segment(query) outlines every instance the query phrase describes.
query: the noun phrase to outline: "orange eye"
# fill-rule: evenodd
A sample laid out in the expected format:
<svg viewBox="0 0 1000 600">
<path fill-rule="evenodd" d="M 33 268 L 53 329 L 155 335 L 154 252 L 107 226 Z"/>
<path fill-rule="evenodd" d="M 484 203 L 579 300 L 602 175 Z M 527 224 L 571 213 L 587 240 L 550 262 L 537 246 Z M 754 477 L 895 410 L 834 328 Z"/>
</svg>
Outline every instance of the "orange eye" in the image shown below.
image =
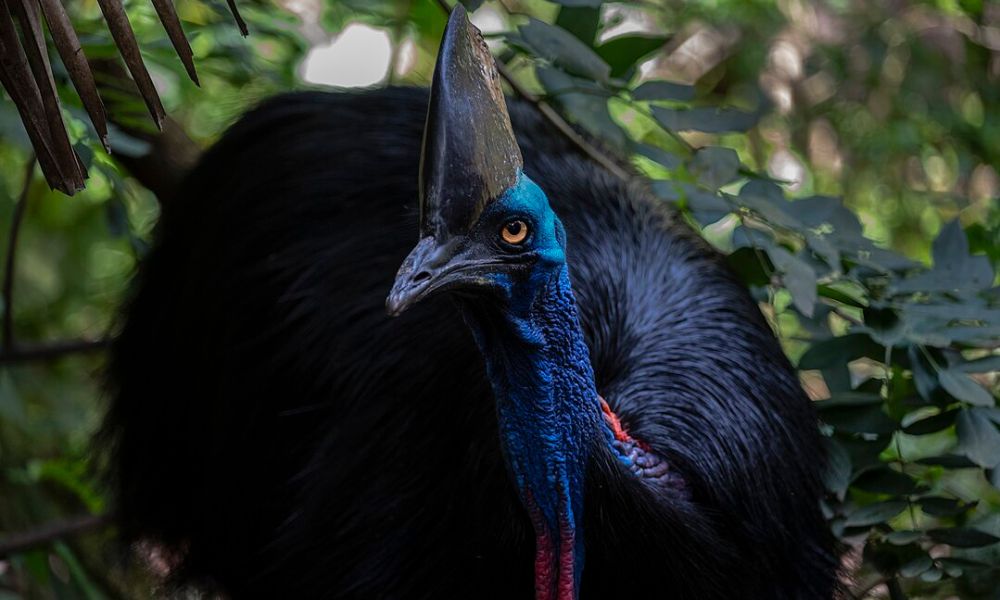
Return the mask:
<svg viewBox="0 0 1000 600">
<path fill-rule="evenodd" d="M 502 239 L 507 243 L 516 245 L 524 242 L 528 235 L 528 226 L 523 220 L 514 220 L 505 224 L 502 229 L 501 234 Z"/>
</svg>

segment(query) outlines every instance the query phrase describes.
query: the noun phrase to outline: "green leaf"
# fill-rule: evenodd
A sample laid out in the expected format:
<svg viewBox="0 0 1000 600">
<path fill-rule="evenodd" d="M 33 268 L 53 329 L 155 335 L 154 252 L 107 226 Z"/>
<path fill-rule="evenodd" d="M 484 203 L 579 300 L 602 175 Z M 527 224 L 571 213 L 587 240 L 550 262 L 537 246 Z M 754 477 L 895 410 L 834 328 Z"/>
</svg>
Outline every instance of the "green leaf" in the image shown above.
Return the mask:
<svg viewBox="0 0 1000 600">
<path fill-rule="evenodd" d="M 966 456 L 976 464 L 985 468 L 993 468 L 1000 465 L 1000 432 L 985 414 L 978 409 L 963 409 L 956 419 L 956 430 L 959 443 L 957 452 Z"/>
<path fill-rule="evenodd" d="M 924 555 L 910 561 L 902 566 L 899 571 L 899 574 L 904 577 L 915 577 L 933 567 L 933 561 L 930 556 Z"/>
<path fill-rule="evenodd" d="M 700 131 L 708 133 L 726 133 L 747 131 L 757 123 L 758 115 L 733 109 L 717 107 L 703 107 L 688 109 L 670 109 L 659 106 L 652 106 L 652 112 L 654 117 L 662 126 L 672 131 Z"/>
<path fill-rule="evenodd" d="M 611 66 L 611 76 L 617 78 L 624 77 L 628 71 L 638 64 L 641 59 L 663 47 L 669 39 L 665 37 L 654 37 L 638 36 L 622 36 L 614 38 L 597 47 L 596 51 L 601 58 Z"/>
<path fill-rule="evenodd" d="M 957 469 L 978 467 L 977 465 L 964 456 L 960 456 L 951 454 L 940 455 L 942 456 L 925 457 L 914 461 L 918 464 L 930 466 L 938 466 L 950 469 Z"/>
<path fill-rule="evenodd" d="M 891 494 L 897 496 L 912 493 L 916 488 L 916 482 L 909 476 L 886 466 L 882 466 L 867 470 L 857 476 L 851 486 L 873 493 Z"/>
<path fill-rule="evenodd" d="M 657 147 L 642 143 L 635 143 L 634 148 L 637 153 L 661 165 L 670 170 L 674 170 L 682 164 L 681 159 L 676 155 Z"/>
<path fill-rule="evenodd" d="M 765 253 L 749 247 L 742 247 L 727 255 L 726 260 L 730 267 L 747 286 L 764 286 L 770 282 L 769 272 L 773 270 L 773 266 Z"/>
<path fill-rule="evenodd" d="M 823 437 L 823 442 L 826 458 L 826 467 L 823 473 L 823 479 L 826 489 L 835 494 L 839 500 L 843 500 L 850 482 L 852 471 L 852 464 L 850 456 L 840 443 L 833 438 Z"/>
<path fill-rule="evenodd" d="M 586 7 L 599 8 L 606 0 L 550 0 L 555 3 L 563 6 L 572 7 Z"/>
<path fill-rule="evenodd" d="M 689 85 L 665 81 L 647 81 L 636 88 L 632 93 L 632 97 L 638 101 L 645 101 L 668 100 L 685 102 L 693 99 L 695 95 L 695 91 L 694 87 Z"/>
<path fill-rule="evenodd" d="M 562 68 L 569 73 L 600 82 L 607 82 L 610 76 L 610 67 L 591 48 L 563 29 L 530 17 L 529 23 L 519 28 L 520 37 L 538 56 Z"/>
<path fill-rule="evenodd" d="M 932 255 L 935 266 L 948 267 L 960 267 L 969 256 L 969 248 L 967 239 L 958 219 L 954 219 L 942 227 L 937 237 L 932 244 Z"/>
<path fill-rule="evenodd" d="M 767 248 L 767 252 L 775 266 L 782 274 L 782 282 L 791 295 L 794 306 L 804 315 L 808 317 L 812 317 L 817 297 L 817 276 L 815 270 L 803 260 L 793 255 L 782 247 L 777 245 Z"/>
<path fill-rule="evenodd" d="M 890 544 L 902 546 L 910 544 L 920 539 L 924 535 L 922 531 L 916 530 L 900 530 L 898 531 L 894 531 L 886 535 L 886 539 Z"/>
<path fill-rule="evenodd" d="M 993 355 L 974 360 L 957 364 L 952 366 L 951 370 L 967 373 L 982 373 L 1000 371 L 1000 355 Z"/>
<path fill-rule="evenodd" d="M 966 570 L 975 570 L 987 568 L 991 568 L 991 565 L 978 561 L 968 559 L 952 557 L 941 557 L 936 560 L 950 577 L 960 577 Z"/>
<path fill-rule="evenodd" d="M 853 333 L 821 341 L 815 344 L 801 357 L 798 368 L 804 370 L 821 369 L 846 364 L 861 357 L 867 357 L 877 360 L 882 360 L 884 352 L 881 346 L 874 342 L 866 333 Z"/>
<path fill-rule="evenodd" d="M 956 409 L 952 409 L 914 422 L 904 427 L 903 431 L 910 435 L 924 435 L 940 431 L 954 424 L 959 411 Z"/>
<path fill-rule="evenodd" d="M 992 395 L 984 388 L 964 373 L 957 372 L 949 369 L 938 373 L 938 377 L 942 387 L 950 394 L 957 399 L 976 406 L 994 406 L 995 401 Z"/>
<path fill-rule="evenodd" d="M 999 541 L 1000 538 L 985 532 L 976 529 L 968 528 L 948 528 L 944 529 L 934 529 L 927 531 L 927 535 L 934 541 L 947 544 L 959 548 L 973 548 L 991 545 Z"/>
<path fill-rule="evenodd" d="M 840 406 L 828 408 L 822 411 L 821 418 L 824 422 L 832 426 L 838 431 L 846 433 L 860 433 L 887 436 L 896 430 L 896 424 L 882 409 L 882 404 L 862 406 Z"/>
<path fill-rule="evenodd" d="M 861 507 L 847 515 L 845 526 L 852 527 L 870 526 L 888 521 L 904 510 L 907 506 L 906 501 L 894 500 L 878 502 Z"/>
<path fill-rule="evenodd" d="M 822 259 L 833 271 L 839 272 L 841 268 L 841 260 L 839 250 L 829 241 L 827 236 L 818 234 L 811 231 L 802 232 L 805 237 L 807 245 L 812 252 L 818 257 Z"/>
<path fill-rule="evenodd" d="M 842 291 L 829 285 L 823 284 L 818 286 L 817 291 L 819 296 L 833 300 L 845 305 L 857 308 L 865 308 L 862 300 L 857 299 Z"/>
<path fill-rule="evenodd" d="M 574 35 L 581 41 L 591 47 L 594 43 L 600 22 L 600 7 L 578 6 L 564 6 L 559 13 L 555 24 Z"/>
<path fill-rule="evenodd" d="M 883 400 L 878 394 L 863 392 L 842 392 L 832 394 L 830 398 L 814 402 L 814 406 L 821 411 L 829 408 L 847 406 L 864 406 L 881 405 Z"/>
<path fill-rule="evenodd" d="M 771 224 L 798 231 L 804 228 L 804 225 L 786 211 L 789 205 L 780 187 L 769 181 L 757 180 L 751 180 L 741 188 L 738 198 L 740 204 L 751 210 Z"/>
<path fill-rule="evenodd" d="M 913 377 L 914 384 L 920 396 L 927 401 L 932 402 L 936 400 L 939 394 L 939 384 L 936 369 L 926 356 L 918 344 L 911 344 L 908 349 L 907 357 L 908 356 Z"/>
<path fill-rule="evenodd" d="M 627 144 L 627 137 L 610 115 L 606 97 L 593 93 L 568 92 L 566 91 L 589 85 L 596 88 L 592 82 L 573 77 L 557 69 L 538 66 L 535 71 L 545 90 L 554 96 L 554 102 L 562 108 L 568 120 L 582 128 L 592 135 L 615 148 L 624 149 Z"/>
<path fill-rule="evenodd" d="M 932 246 L 933 270 L 904 280 L 893 286 L 895 291 L 900 293 L 919 292 L 956 292 L 981 290 L 992 286 L 994 275 L 989 259 L 985 256 L 969 256 L 968 240 L 957 219 L 945 224 Z"/>
<path fill-rule="evenodd" d="M 978 503 L 977 502 L 965 503 L 958 499 L 942 497 L 929 496 L 918 499 L 917 502 L 925 513 L 938 517 L 953 517 L 968 511 L 975 507 Z"/>
<path fill-rule="evenodd" d="M 732 148 L 716 147 L 704 147 L 697 151 L 690 165 L 690 171 L 707 187 L 716 190 L 737 178 L 740 166 L 740 161 L 736 152 Z"/>
<path fill-rule="evenodd" d="M 904 339 L 905 333 L 904 323 L 895 310 L 875 305 L 871 305 L 863 311 L 864 317 L 865 329 L 875 341 L 886 347 L 895 345 Z"/>
<path fill-rule="evenodd" d="M 819 228 L 823 226 L 829 226 L 833 228 L 832 238 L 844 243 L 855 243 L 864 241 L 862 226 L 856 215 L 844 206 L 842 200 L 838 198 L 823 196 L 812 196 L 791 201 L 783 208 L 787 213 L 810 228 Z"/>
</svg>

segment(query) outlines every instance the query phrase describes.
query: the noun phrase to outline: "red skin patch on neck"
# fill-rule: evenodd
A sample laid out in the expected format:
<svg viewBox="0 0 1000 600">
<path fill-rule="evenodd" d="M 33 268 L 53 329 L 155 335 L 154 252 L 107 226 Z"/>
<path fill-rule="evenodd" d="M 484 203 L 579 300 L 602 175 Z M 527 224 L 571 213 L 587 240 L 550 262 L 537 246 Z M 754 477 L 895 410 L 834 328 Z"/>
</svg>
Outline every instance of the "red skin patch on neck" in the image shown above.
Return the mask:
<svg viewBox="0 0 1000 600">
<path fill-rule="evenodd" d="M 561 535 L 559 565 L 560 569 L 556 600 L 576 600 L 575 581 L 575 529 L 566 521 L 565 517 L 560 517 L 560 523 Z"/>
<path fill-rule="evenodd" d="M 553 537 L 544 522 L 541 512 L 535 503 L 530 492 L 526 492 L 526 501 L 529 514 L 536 532 L 535 575 L 535 600 L 576 600 L 575 579 L 575 561 L 574 557 L 575 533 L 571 525 L 564 519 L 560 519 L 560 528 L 559 553 L 557 558 Z"/>
<path fill-rule="evenodd" d="M 620 420 L 603 397 L 599 396 L 602 411 L 607 422 L 617 440 L 624 443 L 634 443 L 646 452 L 651 452 L 650 447 L 642 441 L 632 438 L 623 426 Z"/>
</svg>

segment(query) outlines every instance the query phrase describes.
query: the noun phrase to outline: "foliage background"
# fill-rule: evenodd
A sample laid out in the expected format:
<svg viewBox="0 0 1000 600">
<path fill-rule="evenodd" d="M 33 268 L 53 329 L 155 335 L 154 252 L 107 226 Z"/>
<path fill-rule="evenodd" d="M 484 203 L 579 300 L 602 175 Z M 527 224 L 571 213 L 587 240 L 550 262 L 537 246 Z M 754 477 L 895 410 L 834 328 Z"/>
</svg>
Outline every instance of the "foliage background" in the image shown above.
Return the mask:
<svg viewBox="0 0 1000 600">
<path fill-rule="evenodd" d="M 830 451 L 825 509 L 846 547 L 845 566 L 856 598 L 998 598 L 1000 551 L 1000 411 L 995 404 L 1000 366 L 1000 290 L 995 286 L 1000 257 L 1000 4 L 981 0 L 724 0 L 603 3 L 598 0 L 466 1 L 519 86 L 592 136 L 599 152 L 631 159 L 664 202 L 672 203 L 721 250 L 753 289 L 817 404 Z M 53 62 L 75 146 L 91 167 L 87 190 L 71 198 L 49 191 L 36 171 L 24 180 L 31 150 L 11 102 L 0 98 L 0 244 L 6 248 L 16 204 L 26 192 L 27 210 L 17 246 L 10 315 L 20 349 L 61 340 L 103 340 L 157 217 L 157 198 L 130 170 L 130 159 L 157 152 L 141 100 L 125 92 L 108 92 L 104 98 L 114 123 L 111 156 L 101 150 L 56 58 Z M 223 2 L 176 0 L 201 75 L 201 89 L 187 80 L 148 2 L 137 0 L 125 4 L 168 113 L 197 145 L 207 146 L 246 109 L 274 93 L 315 86 L 302 79 L 315 52 L 351 25 L 364 24 L 388 36 L 393 66 L 381 83 L 426 85 L 446 16 L 435 0 L 295 0 L 240 2 L 252 35 L 242 40 Z M 100 350 L 45 360 L 17 360 L 17 346 L 0 349 L 0 549 L 11 534 L 110 509 L 87 443 L 101 417 Z M 0 557 L 0 599 L 144 597 L 153 589 L 149 569 L 124 566 L 109 529 L 91 530 Z M 114 58 L 113 45 L 93 0 L 67 3 L 91 61 Z"/>
</svg>

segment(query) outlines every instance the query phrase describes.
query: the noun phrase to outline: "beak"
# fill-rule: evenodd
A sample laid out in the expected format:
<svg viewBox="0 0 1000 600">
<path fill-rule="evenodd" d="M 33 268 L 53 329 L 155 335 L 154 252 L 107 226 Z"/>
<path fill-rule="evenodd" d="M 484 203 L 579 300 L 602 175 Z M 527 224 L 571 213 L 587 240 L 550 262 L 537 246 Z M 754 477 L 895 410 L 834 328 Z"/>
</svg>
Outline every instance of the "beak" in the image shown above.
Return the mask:
<svg viewBox="0 0 1000 600">
<path fill-rule="evenodd" d="M 398 316 L 411 306 L 423 299 L 438 292 L 472 285 L 488 283 L 481 268 L 493 263 L 471 258 L 461 251 L 457 240 L 451 240 L 440 245 L 434 236 L 423 237 L 402 263 L 386 302 L 387 313 L 391 316 Z"/>
</svg>

